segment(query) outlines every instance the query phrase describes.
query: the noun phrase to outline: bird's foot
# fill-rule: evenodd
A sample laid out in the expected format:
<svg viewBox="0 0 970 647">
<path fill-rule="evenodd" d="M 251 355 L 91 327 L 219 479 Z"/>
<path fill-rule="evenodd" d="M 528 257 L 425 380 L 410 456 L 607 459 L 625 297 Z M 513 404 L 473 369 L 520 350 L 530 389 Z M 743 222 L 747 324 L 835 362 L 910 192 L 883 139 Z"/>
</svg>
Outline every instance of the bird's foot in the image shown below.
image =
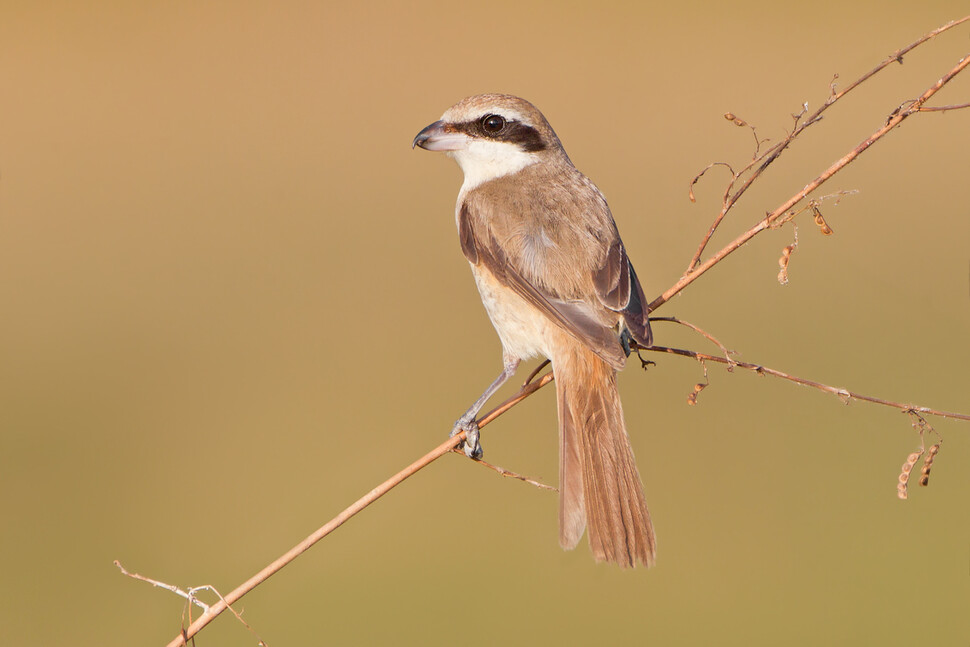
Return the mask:
<svg viewBox="0 0 970 647">
<path fill-rule="evenodd" d="M 483 455 L 483 450 L 480 443 L 480 432 L 478 424 L 474 419 L 468 419 L 464 416 L 457 421 L 449 435 L 451 438 L 464 431 L 466 435 L 462 444 L 465 455 L 475 460 L 481 459 Z"/>
</svg>

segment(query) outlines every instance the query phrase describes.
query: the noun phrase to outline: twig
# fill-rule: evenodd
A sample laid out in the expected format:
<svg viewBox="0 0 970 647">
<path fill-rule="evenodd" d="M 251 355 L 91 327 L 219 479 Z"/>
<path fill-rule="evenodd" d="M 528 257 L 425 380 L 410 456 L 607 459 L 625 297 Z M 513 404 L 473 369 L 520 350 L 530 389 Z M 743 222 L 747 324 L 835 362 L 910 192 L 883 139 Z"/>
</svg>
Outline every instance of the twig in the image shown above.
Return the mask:
<svg viewBox="0 0 970 647">
<path fill-rule="evenodd" d="M 957 110 L 961 109 L 970 108 L 970 103 L 961 104 L 949 105 L 945 106 L 931 107 L 923 106 L 919 108 L 919 112 L 944 112 L 952 110 Z"/>
<path fill-rule="evenodd" d="M 512 471 L 490 463 L 480 458 L 474 461 L 474 462 L 492 470 L 503 476 L 519 480 L 530 484 L 539 488 L 558 492 L 558 488 L 551 486 Z M 456 447 L 450 451 L 464 456 L 464 452 Z"/>
<path fill-rule="evenodd" d="M 209 607 L 174 639 L 169 643 L 169 647 L 183 646 L 210 622 L 246 594 L 348 520 L 412 475 L 453 449 L 465 439 L 465 432 L 459 432 L 370 491 L 287 552 Z M 906 109 L 891 115 L 887 123 L 755 226 L 737 238 L 704 263 L 699 263 L 700 250 L 697 263 L 692 263 L 690 271 L 669 289 L 651 303 L 649 309 L 654 311 L 704 273 L 761 231 L 769 227 L 797 203 L 909 116 L 926 109 L 922 105 L 970 62 L 967 56 Z M 663 347 L 653 347 L 645 350 L 669 353 L 722 363 L 781 377 L 847 398 L 872 402 L 922 414 L 969 420 L 970 416 L 899 404 L 858 394 L 802 379 L 750 363 L 734 361 L 728 358 Z M 798 121 L 804 112 L 797 115 L 793 133 L 797 134 L 818 121 L 823 110 L 891 62 L 902 61 L 902 56 L 920 44 L 957 25 L 970 20 L 968 16 L 940 27 L 904 49 L 898 51 L 883 63 L 840 92 L 835 92 L 833 83 L 831 95 L 825 105 L 799 125 Z M 730 190 L 741 175 L 735 176 L 724 201 L 728 211 L 757 177 L 774 161 L 793 140 L 792 135 L 759 155 L 761 142 L 755 133 L 756 147 L 754 159 L 742 171 L 742 175 L 760 162 L 760 166 L 734 194 Z M 532 375 L 518 392 L 478 421 L 479 428 L 484 427 L 524 399 L 553 380 L 551 372 L 534 381 Z M 187 597 L 179 588 L 138 577 Z"/>
<path fill-rule="evenodd" d="M 214 594 L 224 604 L 225 600 L 216 588 L 210 585 L 203 585 L 189 588 L 184 590 L 177 586 L 162 582 L 136 573 L 128 572 L 118 560 L 114 560 L 114 565 L 125 575 L 134 579 L 149 583 L 156 587 L 165 589 L 186 599 L 186 604 L 189 608 L 189 618 L 191 622 L 191 605 L 195 605 L 203 609 L 203 614 L 210 613 L 210 606 L 199 600 L 196 594 L 200 591 L 208 591 Z M 266 645 L 253 628 L 242 618 L 241 614 L 226 603 L 227 608 L 231 611 L 239 622 L 256 637 L 260 646 Z M 183 623 L 185 611 L 183 609 Z"/>
<path fill-rule="evenodd" d="M 817 177 L 773 211 L 769 213 L 753 227 L 739 236 L 706 261 L 697 266 L 693 271 L 687 273 L 672 286 L 650 304 L 649 310 L 654 311 L 759 233 L 769 228 L 791 208 L 871 147 L 874 143 L 883 137 L 910 116 L 919 112 L 922 105 L 970 64 L 970 54 L 962 58 L 954 67 L 929 88 L 908 108 L 899 111 L 888 119 L 886 123 L 845 155 L 831 165 Z M 958 22 L 970 19 L 969 16 Z"/>
<path fill-rule="evenodd" d="M 895 62 L 902 63 L 903 56 L 922 44 L 944 32 L 969 20 L 970 14 L 933 30 L 908 46 L 896 51 L 874 68 L 840 91 L 835 91 L 837 75 L 833 78 L 829 97 L 816 111 L 799 124 L 798 121 L 807 110 L 807 103 L 800 114 L 794 115 L 796 123 L 793 129 L 785 139 L 760 155 L 756 146 L 755 158 L 743 169 L 736 174 L 727 163 L 714 163 L 729 167 L 733 176 L 722 200 L 722 208 L 700 243 L 689 264 L 684 278 L 693 277 L 684 286 L 696 278 L 693 274 L 700 264 L 700 259 L 711 238 L 726 215 L 751 185 L 790 145 L 803 131 L 821 120 L 823 114 L 829 107 L 865 81 Z M 752 167 L 759 162 L 762 163 L 735 193 L 731 193 L 736 182 Z M 919 107 L 912 112 L 921 112 L 961 108 L 968 106 L 960 105 L 936 109 Z M 694 201 L 693 186 L 712 165 L 711 165 L 691 181 L 690 200 Z M 651 310 L 668 299 L 680 289 L 670 295 L 666 294 L 651 305 Z M 925 95 L 915 102 L 921 105 L 935 90 L 929 96 Z M 726 117 L 734 122 L 734 115 L 728 113 Z M 850 159 L 839 166 L 840 168 L 852 160 Z M 902 121 L 901 118 L 893 127 Z"/>
<path fill-rule="evenodd" d="M 137 573 L 128 572 L 118 560 L 114 560 L 113 564 L 120 570 L 122 574 L 131 578 L 149 583 L 156 587 L 165 589 L 184 598 L 190 603 L 194 604 L 202 609 L 204 613 L 209 612 L 210 607 L 195 596 L 195 591 L 203 589 L 208 589 L 208 586 L 202 587 L 195 587 L 186 591 L 174 585 L 169 584 L 143 576 Z"/>
<path fill-rule="evenodd" d="M 726 346 L 713 336 L 697 326 L 684 320 L 674 317 L 650 317 L 650 322 L 658 321 L 675 323 L 689 328 L 700 334 L 720 348 L 729 367 L 729 372 L 735 363 L 731 355 L 736 353 L 736 351 L 729 350 Z"/>
<path fill-rule="evenodd" d="M 543 369 L 551 363 L 550 360 L 546 359 L 539 364 L 529 375 L 525 381 L 524 380 L 523 386 L 529 385 Z"/>
<path fill-rule="evenodd" d="M 895 408 L 906 413 L 915 413 L 959 420 L 970 421 L 970 415 L 891 401 L 862 394 L 795 376 L 757 364 L 733 360 L 732 365 L 764 375 L 769 375 L 785 379 L 801 385 L 807 386 L 838 396 L 845 404 L 854 399 Z M 688 350 L 659 346 L 653 346 L 639 349 L 717 362 L 728 365 L 730 361 L 720 356 L 706 354 Z"/>
<path fill-rule="evenodd" d="M 220 614 L 254 588 L 273 575 L 334 530 L 409 477 L 435 460 L 448 453 L 465 439 L 465 432 L 459 432 L 373 489 L 291 549 L 227 594 L 218 602 L 212 605 L 174 639 L 168 643 L 168 647 L 177 647 L 183 645 Z M 480 419 L 478 423 L 479 428 L 485 427 L 513 406 L 553 380 L 553 373 L 547 373 L 539 379 L 524 386 L 514 395 Z"/>
</svg>

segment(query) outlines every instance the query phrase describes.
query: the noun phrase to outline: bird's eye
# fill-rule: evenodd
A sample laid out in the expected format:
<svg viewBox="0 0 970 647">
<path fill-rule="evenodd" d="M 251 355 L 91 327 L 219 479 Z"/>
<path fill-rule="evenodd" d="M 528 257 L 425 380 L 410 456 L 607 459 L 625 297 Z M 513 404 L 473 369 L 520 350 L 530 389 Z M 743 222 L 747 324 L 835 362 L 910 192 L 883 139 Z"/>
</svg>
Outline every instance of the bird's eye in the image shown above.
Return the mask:
<svg viewBox="0 0 970 647">
<path fill-rule="evenodd" d="M 491 114 L 482 118 L 481 123 L 482 127 L 486 134 L 493 135 L 497 134 L 503 130 L 506 124 L 506 119 L 499 115 Z"/>
</svg>

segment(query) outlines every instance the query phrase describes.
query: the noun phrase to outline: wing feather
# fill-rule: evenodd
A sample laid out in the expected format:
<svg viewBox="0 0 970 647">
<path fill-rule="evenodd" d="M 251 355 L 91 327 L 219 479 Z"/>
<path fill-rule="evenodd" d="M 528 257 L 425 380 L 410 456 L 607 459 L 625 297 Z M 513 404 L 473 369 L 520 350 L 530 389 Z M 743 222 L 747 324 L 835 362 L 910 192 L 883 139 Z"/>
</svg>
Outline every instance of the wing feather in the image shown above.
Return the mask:
<svg viewBox="0 0 970 647">
<path fill-rule="evenodd" d="M 595 315 L 588 304 L 580 300 L 562 299 L 546 290 L 542 290 L 525 278 L 487 228 L 476 226 L 477 222 L 467 202 L 460 207 L 458 227 L 462 250 L 467 260 L 475 265 L 484 267 L 502 284 L 508 287 L 554 322 L 565 331 L 583 343 L 614 367 L 621 368 L 625 362 L 625 355 L 615 330 L 605 325 Z"/>
</svg>

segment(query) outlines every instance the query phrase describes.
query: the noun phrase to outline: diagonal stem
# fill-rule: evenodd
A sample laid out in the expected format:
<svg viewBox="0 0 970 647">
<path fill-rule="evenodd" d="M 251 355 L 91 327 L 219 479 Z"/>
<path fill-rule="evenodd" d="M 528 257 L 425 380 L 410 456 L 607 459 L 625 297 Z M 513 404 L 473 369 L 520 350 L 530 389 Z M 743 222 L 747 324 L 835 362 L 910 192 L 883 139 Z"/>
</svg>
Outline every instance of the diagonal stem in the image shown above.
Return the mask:
<svg viewBox="0 0 970 647">
<path fill-rule="evenodd" d="M 844 399 L 853 399 L 896 408 L 907 413 L 916 413 L 930 415 L 959 420 L 970 421 L 970 414 L 966 414 L 933 409 L 925 407 L 902 403 L 865 395 L 795 376 L 757 364 L 733 360 L 729 360 L 724 357 L 687 350 L 660 346 L 653 346 L 648 348 L 640 348 L 640 350 L 671 354 L 700 360 L 717 362 L 788 380 L 801 385 L 811 387 L 837 396 Z"/>
<path fill-rule="evenodd" d="M 970 20 L 969 15 L 949 22 L 929 32 L 916 41 L 892 54 L 871 70 L 860 77 L 840 91 L 836 92 L 834 79 L 831 93 L 827 100 L 811 115 L 797 125 L 797 119 L 802 115 L 796 115 L 796 126 L 786 138 L 759 156 L 756 150 L 756 157 L 743 169 L 737 173 L 732 170 L 733 177 L 723 198 L 721 210 L 703 237 L 688 266 L 687 275 L 698 267 L 702 255 L 712 237 L 724 218 L 747 190 L 773 162 L 777 160 L 803 131 L 821 120 L 823 113 L 836 102 L 864 82 L 895 62 L 902 63 L 904 56 L 917 47 L 950 29 Z M 731 193 L 735 184 L 751 167 L 760 162 L 759 166 L 747 179 L 738 190 Z M 957 105 L 938 108 L 920 108 L 920 112 L 953 110 L 965 107 L 967 105 Z M 699 179 L 703 172 L 693 180 Z M 693 202 L 693 192 L 691 198 Z"/>
<path fill-rule="evenodd" d="M 302 541 L 230 592 L 213 605 L 169 643 L 167 647 L 176 647 L 184 645 L 210 622 L 250 591 L 276 573 L 334 530 L 412 475 L 455 448 L 466 437 L 463 430 L 439 445 L 367 493 Z M 479 429 L 485 427 L 516 404 L 552 381 L 553 377 L 551 371 L 535 381 L 523 386 L 518 392 L 483 417 L 478 422 Z"/>
<path fill-rule="evenodd" d="M 683 277 L 650 304 L 649 310 L 653 312 L 721 261 L 746 243 L 763 230 L 767 229 L 796 204 L 867 150 L 875 143 L 913 114 L 920 112 L 923 104 L 970 64 L 970 54 L 962 58 L 951 70 L 944 75 L 907 108 L 898 111 L 889 118 L 886 123 L 845 155 L 834 163 L 808 184 L 747 231 L 737 237 L 713 256 Z"/>
</svg>

